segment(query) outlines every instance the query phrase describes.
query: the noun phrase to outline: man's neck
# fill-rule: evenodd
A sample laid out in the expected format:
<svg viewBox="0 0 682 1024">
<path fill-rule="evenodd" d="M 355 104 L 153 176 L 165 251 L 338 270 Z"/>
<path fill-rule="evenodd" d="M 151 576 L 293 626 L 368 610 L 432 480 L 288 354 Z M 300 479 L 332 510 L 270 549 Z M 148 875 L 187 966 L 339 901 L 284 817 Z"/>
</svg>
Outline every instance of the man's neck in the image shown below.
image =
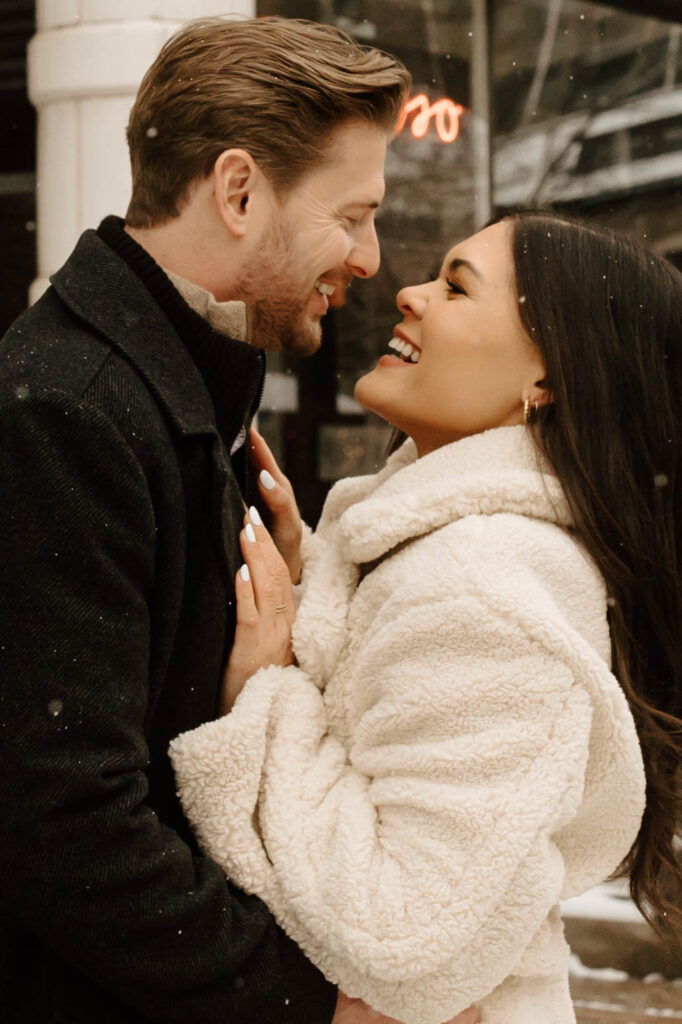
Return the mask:
<svg viewBox="0 0 682 1024">
<path fill-rule="evenodd" d="M 224 235 L 212 223 L 198 223 L 199 217 L 187 206 L 180 215 L 161 224 L 148 228 L 132 227 L 126 224 L 124 229 L 160 266 L 210 293 L 220 302 L 228 301 L 234 297 L 229 292 L 230 270 L 233 254 L 226 252 Z"/>
<path fill-rule="evenodd" d="M 212 293 L 163 266 L 164 271 L 190 307 L 207 321 L 214 331 L 237 340 L 250 342 L 250 317 L 245 303 L 236 299 L 218 303 Z"/>
</svg>

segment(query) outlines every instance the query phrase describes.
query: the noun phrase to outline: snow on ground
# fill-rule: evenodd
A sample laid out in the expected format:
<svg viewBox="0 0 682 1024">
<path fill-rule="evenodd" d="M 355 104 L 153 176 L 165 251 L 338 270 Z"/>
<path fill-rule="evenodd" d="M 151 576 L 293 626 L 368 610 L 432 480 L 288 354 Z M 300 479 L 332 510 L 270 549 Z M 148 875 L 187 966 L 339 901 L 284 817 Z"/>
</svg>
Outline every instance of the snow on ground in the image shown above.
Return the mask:
<svg viewBox="0 0 682 1024">
<path fill-rule="evenodd" d="M 575 978 L 589 978 L 602 981 L 613 982 L 619 982 L 626 981 L 629 977 L 627 972 L 612 968 L 589 968 L 584 965 L 577 955 L 571 953 L 569 964 L 569 972 L 571 976 Z"/>
<path fill-rule="evenodd" d="M 569 963 L 569 972 L 572 978 L 591 979 L 603 982 L 617 983 L 627 981 L 630 977 L 627 972 L 614 968 L 592 968 L 585 966 L 576 954 L 571 953 Z M 649 985 L 664 983 L 682 990 L 682 978 L 671 981 L 665 979 L 661 973 L 652 973 L 641 979 L 642 984 Z"/>
<path fill-rule="evenodd" d="M 614 882 L 606 882 L 583 894 L 561 902 L 561 912 L 563 917 L 589 920 L 616 921 L 627 923 L 642 923 L 644 919 L 630 898 L 625 880 L 618 880 Z"/>
</svg>

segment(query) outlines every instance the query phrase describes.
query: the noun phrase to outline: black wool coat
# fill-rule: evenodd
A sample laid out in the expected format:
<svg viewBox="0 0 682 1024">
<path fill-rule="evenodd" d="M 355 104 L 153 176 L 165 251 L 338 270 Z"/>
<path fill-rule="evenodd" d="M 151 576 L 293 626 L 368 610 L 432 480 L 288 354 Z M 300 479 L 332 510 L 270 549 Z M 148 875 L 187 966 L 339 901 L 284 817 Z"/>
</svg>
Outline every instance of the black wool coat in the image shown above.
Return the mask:
<svg viewBox="0 0 682 1024">
<path fill-rule="evenodd" d="M 236 542 L 245 506 L 228 454 L 216 428 L 215 411 L 203 379 L 169 320 L 137 275 L 95 232 L 86 232 L 42 299 L 16 322 L 0 345 L 0 1017 L 4 1024 L 131 1024 L 143 1021 L 190 1024 L 329 1024 L 337 993 L 276 926 L 262 902 L 231 887 L 216 864 L 198 853 L 180 810 L 166 751 L 170 738 L 214 716 L 219 683 L 234 629 L 233 580 L 241 560 Z M 230 391 L 236 436 L 262 379 L 262 355 L 226 338 L 231 353 Z"/>
</svg>

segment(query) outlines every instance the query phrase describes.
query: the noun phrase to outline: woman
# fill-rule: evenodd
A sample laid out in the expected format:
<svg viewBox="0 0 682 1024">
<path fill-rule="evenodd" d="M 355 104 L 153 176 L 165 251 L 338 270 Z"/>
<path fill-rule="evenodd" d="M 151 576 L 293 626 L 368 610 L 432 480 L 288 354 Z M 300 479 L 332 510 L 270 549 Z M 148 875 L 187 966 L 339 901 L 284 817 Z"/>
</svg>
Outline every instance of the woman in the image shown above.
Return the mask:
<svg viewBox="0 0 682 1024">
<path fill-rule="evenodd" d="M 682 434 L 682 283 L 677 270 L 624 240 L 553 214 L 527 213 L 502 219 L 450 250 L 435 281 L 401 290 L 396 301 L 403 317 L 385 356 L 357 385 L 356 399 L 409 436 L 377 475 L 342 481 L 331 490 L 316 533 L 303 536 L 303 574 L 289 662 L 293 599 L 283 563 L 255 514 L 242 539 L 246 566 L 238 580 L 240 633 L 226 676 L 231 713 L 175 740 L 171 752 L 185 809 L 207 850 L 237 883 L 262 897 L 287 931 L 341 989 L 407 1024 L 436 1024 L 475 1002 L 485 1024 L 567 1024 L 574 1021 L 558 902 L 616 873 L 629 873 L 633 898 L 655 924 L 679 925 L 680 871 L 673 853 L 681 742 L 680 438 Z M 287 484 L 258 439 L 255 452 L 267 471 L 262 495 L 275 514 L 274 531 L 291 572 L 297 577 L 297 523 Z"/>
</svg>

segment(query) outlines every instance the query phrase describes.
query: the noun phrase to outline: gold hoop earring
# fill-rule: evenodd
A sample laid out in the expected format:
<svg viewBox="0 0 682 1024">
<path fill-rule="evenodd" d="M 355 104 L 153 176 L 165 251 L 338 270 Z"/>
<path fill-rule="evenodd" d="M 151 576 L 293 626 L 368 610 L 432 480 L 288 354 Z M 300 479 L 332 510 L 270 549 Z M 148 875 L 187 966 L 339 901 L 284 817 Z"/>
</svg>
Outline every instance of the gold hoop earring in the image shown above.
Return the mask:
<svg viewBox="0 0 682 1024">
<path fill-rule="evenodd" d="M 523 400 L 523 421 L 526 425 L 530 423 L 532 415 L 537 412 L 539 405 L 537 401 L 532 403 L 528 397 Z"/>
<path fill-rule="evenodd" d="M 530 422 L 531 412 L 531 403 L 528 397 L 523 400 L 523 421 L 526 425 Z"/>
</svg>

